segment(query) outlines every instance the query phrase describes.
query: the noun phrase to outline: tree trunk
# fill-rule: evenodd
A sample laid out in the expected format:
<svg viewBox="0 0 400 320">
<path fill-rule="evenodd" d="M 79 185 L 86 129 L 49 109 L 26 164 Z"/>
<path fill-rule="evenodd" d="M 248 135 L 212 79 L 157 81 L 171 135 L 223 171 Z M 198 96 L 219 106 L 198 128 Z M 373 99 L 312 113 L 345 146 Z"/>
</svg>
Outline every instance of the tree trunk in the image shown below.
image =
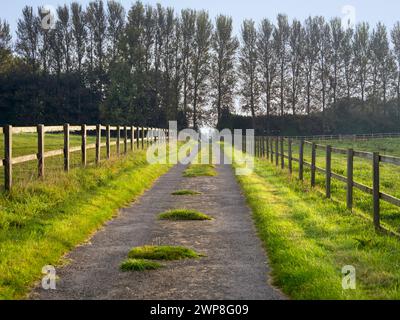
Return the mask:
<svg viewBox="0 0 400 320">
<path fill-rule="evenodd" d="M 292 85 L 292 111 L 293 115 L 296 115 L 296 91 L 295 76 L 293 76 Z"/>
<path fill-rule="evenodd" d="M 311 90 L 311 82 L 309 79 L 307 82 L 307 111 L 306 109 L 307 115 L 310 115 L 311 103 L 311 96 L 310 98 Z"/>
<path fill-rule="evenodd" d="M 197 119 L 197 94 L 198 90 L 197 85 L 197 81 L 195 81 L 194 89 L 193 106 L 193 126 L 194 130 L 198 130 Z"/>
<path fill-rule="evenodd" d="M 337 59 L 335 56 L 334 69 L 334 82 L 333 87 L 334 85 L 333 95 L 333 100 L 335 105 L 337 101 Z"/>
<path fill-rule="evenodd" d="M 280 111 L 282 117 L 284 114 L 284 62 L 282 57 L 281 68 L 281 81 L 280 100 L 281 98 L 280 105 Z"/>
<path fill-rule="evenodd" d="M 187 75 L 185 75 L 184 84 L 183 94 L 184 96 L 184 103 L 183 101 L 184 112 L 185 122 L 187 123 L 188 118 L 187 113 L 187 100 L 188 96 L 187 87 Z"/>
<path fill-rule="evenodd" d="M 400 118 L 400 73 L 398 77 L 397 93 L 398 110 L 398 112 L 397 116 L 399 120 Z"/>
</svg>

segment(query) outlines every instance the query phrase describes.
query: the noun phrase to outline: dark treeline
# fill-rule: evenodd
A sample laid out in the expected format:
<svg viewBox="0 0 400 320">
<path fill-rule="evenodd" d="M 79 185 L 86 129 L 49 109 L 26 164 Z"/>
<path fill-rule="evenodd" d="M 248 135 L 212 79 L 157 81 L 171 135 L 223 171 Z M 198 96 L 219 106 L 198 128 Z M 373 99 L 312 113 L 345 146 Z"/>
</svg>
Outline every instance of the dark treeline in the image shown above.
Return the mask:
<svg viewBox="0 0 400 320">
<path fill-rule="evenodd" d="M 354 98 L 350 100 L 344 99 L 339 101 L 335 106 L 326 110 L 325 114 L 318 112 L 311 113 L 310 115 L 304 114 L 286 114 L 282 116 L 274 114 L 268 117 L 264 115 L 258 116 L 255 120 L 256 135 L 282 135 L 287 136 L 310 135 L 339 134 L 389 133 L 399 132 L 399 119 L 396 117 L 391 117 L 386 114 L 380 113 L 371 116 L 364 108 L 358 99 Z M 253 123 L 251 116 L 246 116 L 228 113 L 224 113 L 219 124 L 220 128 L 237 129 L 247 129 L 252 127 Z M 397 108 L 394 104 L 392 107 Z"/>
<path fill-rule="evenodd" d="M 342 24 L 341 19 L 335 18 L 328 21 L 321 17 L 311 17 L 302 22 L 297 20 L 289 21 L 286 15 L 278 15 L 276 22 L 266 19 L 257 24 L 251 20 L 244 20 L 239 40 L 233 35 L 232 18 L 221 15 L 212 20 L 206 11 L 184 10 L 178 13 L 171 8 L 146 5 L 136 1 L 128 11 L 116 1 L 93 1 L 85 8 L 77 3 L 58 7 L 54 23 L 44 8 L 25 7 L 18 22 L 16 39 L 12 39 L 8 23 L 0 20 L 0 124 L 69 123 L 137 123 L 154 126 L 166 126 L 168 120 L 178 120 L 181 127 L 191 126 L 196 128 L 204 124 L 242 127 L 251 126 L 267 131 L 290 131 L 286 126 L 297 128 L 295 134 L 311 129 L 314 133 L 348 131 L 353 125 L 355 131 L 392 130 L 400 119 L 400 22 L 389 31 L 382 23 L 372 27 L 367 23 L 361 23 L 354 27 Z M 249 119 L 236 115 L 237 111 L 248 115 Z"/>
</svg>

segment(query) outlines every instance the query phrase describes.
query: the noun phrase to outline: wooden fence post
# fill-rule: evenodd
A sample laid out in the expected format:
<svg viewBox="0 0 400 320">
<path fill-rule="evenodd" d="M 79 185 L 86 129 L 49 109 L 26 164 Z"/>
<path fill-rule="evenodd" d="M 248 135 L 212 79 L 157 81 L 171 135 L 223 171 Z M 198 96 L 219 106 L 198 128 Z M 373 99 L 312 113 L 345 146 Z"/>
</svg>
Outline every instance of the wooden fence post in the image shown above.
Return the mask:
<svg viewBox="0 0 400 320">
<path fill-rule="evenodd" d="M 111 146 L 110 139 L 111 141 L 110 125 L 107 125 L 106 128 L 106 153 L 107 159 L 110 159 L 111 155 Z"/>
<path fill-rule="evenodd" d="M 290 174 L 292 174 L 293 169 L 292 164 L 292 140 L 290 137 L 288 140 L 288 165 Z"/>
<path fill-rule="evenodd" d="M 127 146 L 128 142 L 128 135 L 127 126 L 124 126 L 124 153 L 125 155 L 127 154 L 128 144 Z"/>
<path fill-rule="evenodd" d="M 268 138 L 266 135 L 264 138 L 264 157 L 265 159 L 269 159 L 268 150 Z"/>
<path fill-rule="evenodd" d="M 347 208 L 348 210 L 352 210 L 353 206 L 353 169 L 354 153 L 353 149 L 348 149 L 347 154 L 347 198 L 346 196 Z"/>
<path fill-rule="evenodd" d="M 39 178 L 45 177 L 44 176 L 44 147 L 44 125 L 39 125 L 37 126 L 38 142 L 38 156 L 37 154 L 38 162 L 38 174 Z"/>
<path fill-rule="evenodd" d="M 376 229 L 380 229 L 380 172 L 379 167 L 380 159 L 379 152 L 374 152 L 373 155 L 373 196 L 374 218 L 374 225 Z"/>
<path fill-rule="evenodd" d="M 5 188 L 7 191 L 11 191 L 12 186 L 13 182 L 12 163 L 12 126 L 8 125 L 4 127 L 4 135 L 5 161 L 4 165 L 5 169 Z"/>
<path fill-rule="evenodd" d="M 278 168 L 279 165 L 279 144 L 278 137 L 276 137 L 275 142 L 275 163 Z"/>
<path fill-rule="evenodd" d="M 64 124 L 64 170 L 68 172 L 70 169 L 70 135 L 69 124 Z"/>
<path fill-rule="evenodd" d="M 273 143 L 273 139 L 271 136 L 270 141 L 270 160 L 272 164 L 274 160 L 274 158 L 273 160 L 274 154 Z"/>
<path fill-rule="evenodd" d="M 316 169 L 316 144 L 314 143 L 312 143 L 312 147 L 311 162 L 311 186 L 314 187 L 315 187 L 315 183 Z"/>
<path fill-rule="evenodd" d="M 99 123 L 96 127 L 96 161 L 95 159 L 97 166 L 100 162 L 101 154 L 101 126 Z"/>
<path fill-rule="evenodd" d="M 142 140 L 142 151 L 144 148 L 144 143 L 145 129 L 146 128 L 142 127 L 142 138 L 141 136 Z"/>
<path fill-rule="evenodd" d="M 87 163 L 87 132 L 86 125 L 81 125 L 81 162 L 83 167 L 86 167 Z"/>
<path fill-rule="evenodd" d="M 266 141 L 266 137 L 264 136 L 262 136 L 261 138 L 262 144 L 261 142 L 262 150 L 262 158 L 266 158 L 266 144 L 265 146 Z"/>
<path fill-rule="evenodd" d="M 131 151 L 135 150 L 134 149 L 134 134 L 135 130 L 134 126 L 131 126 L 131 144 L 130 148 L 131 146 Z"/>
<path fill-rule="evenodd" d="M 260 155 L 260 144 L 259 142 L 260 138 L 258 137 L 256 137 L 256 142 L 255 140 L 256 146 L 256 156 L 259 157 Z"/>
<path fill-rule="evenodd" d="M 304 168 L 304 139 L 302 139 L 300 140 L 299 153 L 299 180 L 302 181 L 303 181 L 304 177 L 304 172 L 303 174 Z"/>
<path fill-rule="evenodd" d="M 120 134 L 120 130 L 121 130 L 120 126 L 117 126 L 117 146 L 116 144 L 117 150 L 117 156 L 121 155 L 120 154 L 120 138 L 121 138 Z"/>
<path fill-rule="evenodd" d="M 140 147 L 140 127 L 137 127 L 136 130 L 136 139 L 137 149 L 141 148 Z"/>
<path fill-rule="evenodd" d="M 331 198 L 331 162 L 332 148 L 329 144 L 326 148 L 326 196 L 327 198 Z"/>
<path fill-rule="evenodd" d="M 281 158 L 281 167 L 283 170 L 285 166 L 284 149 L 284 139 L 282 136 L 280 139 Z"/>
</svg>

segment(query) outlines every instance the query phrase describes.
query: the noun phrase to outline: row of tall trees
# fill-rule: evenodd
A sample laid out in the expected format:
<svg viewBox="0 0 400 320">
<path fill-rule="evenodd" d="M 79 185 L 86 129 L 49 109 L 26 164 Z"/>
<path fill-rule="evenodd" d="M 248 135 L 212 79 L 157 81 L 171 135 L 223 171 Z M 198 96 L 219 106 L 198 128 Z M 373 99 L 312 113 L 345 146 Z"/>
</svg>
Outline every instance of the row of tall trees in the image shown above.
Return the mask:
<svg viewBox="0 0 400 320">
<path fill-rule="evenodd" d="M 74 122 L 88 122 L 103 121 L 115 123 L 131 122 L 165 126 L 168 120 L 178 120 L 181 126 L 197 126 L 215 115 L 219 118 L 224 108 L 232 108 L 235 88 L 235 56 L 238 42 L 232 35 L 232 18 L 218 15 L 214 25 L 206 11 L 183 10 L 178 16 L 172 8 L 165 8 L 158 4 L 154 7 L 137 2 L 127 11 L 116 1 L 92 1 L 85 9 L 77 2 L 59 7 L 54 18 L 43 8 L 25 7 L 18 22 L 17 39 L 12 46 L 8 24 L 4 23 L 4 33 L 12 63 L 2 58 L 1 66 L 8 65 L 11 72 L 1 72 L 0 105 L 8 122 L 21 123 L 44 121 L 49 122 L 69 121 Z"/>
<path fill-rule="evenodd" d="M 373 29 L 366 23 L 362 23 L 353 28 L 349 25 L 344 26 L 338 17 L 327 22 L 323 17 L 310 17 L 303 23 L 295 19 L 290 23 L 286 15 L 278 15 L 276 25 L 267 19 L 263 20 L 258 27 L 253 20 L 245 20 L 242 29 L 242 45 L 240 51 L 240 92 L 242 99 L 242 105 L 254 115 L 290 115 L 304 114 L 309 115 L 315 111 L 325 113 L 327 108 L 337 105 L 339 100 L 358 99 L 366 112 L 379 113 L 393 112 L 400 118 L 400 23 L 397 23 L 390 33 L 384 25 L 380 23 Z"/>
<path fill-rule="evenodd" d="M 177 119 L 181 126 L 197 127 L 204 123 L 217 123 L 228 114 L 239 110 L 250 115 L 254 127 L 258 116 L 309 115 L 320 112 L 324 114 L 344 100 L 357 100 L 365 112 L 400 116 L 400 22 L 389 32 L 381 22 L 373 28 L 364 22 L 354 27 L 343 25 L 338 17 L 327 22 L 323 17 L 310 17 L 303 22 L 297 20 L 289 21 L 287 15 L 278 15 L 275 23 L 265 18 L 258 25 L 252 20 L 244 20 L 239 39 L 233 34 L 233 20 L 223 14 L 211 20 L 207 12 L 187 9 L 178 13 L 159 4 L 154 6 L 136 2 L 127 11 L 119 2 L 94 0 L 85 7 L 76 2 L 58 7 L 55 18 L 43 8 L 25 7 L 18 22 L 17 37 L 12 43 L 9 25 L 0 19 L 0 108 L 5 117 L 1 117 L 1 122 L 24 123 L 42 122 L 53 123 L 62 121 L 95 123 L 99 121 L 112 123 L 133 122 L 160 126 Z"/>
</svg>

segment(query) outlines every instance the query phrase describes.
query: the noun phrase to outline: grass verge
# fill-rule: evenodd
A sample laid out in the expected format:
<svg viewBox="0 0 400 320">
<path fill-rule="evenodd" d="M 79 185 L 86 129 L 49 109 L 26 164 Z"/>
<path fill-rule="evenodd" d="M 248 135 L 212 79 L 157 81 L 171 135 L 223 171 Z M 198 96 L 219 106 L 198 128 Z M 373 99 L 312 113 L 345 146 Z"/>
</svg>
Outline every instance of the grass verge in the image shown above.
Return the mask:
<svg viewBox="0 0 400 320">
<path fill-rule="evenodd" d="M 184 220 L 211 220 L 213 219 L 209 216 L 205 214 L 195 210 L 183 209 L 173 209 L 175 210 L 170 210 L 163 213 L 159 215 L 159 219 L 162 220 L 171 220 L 175 221 Z"/>
<path fill-rule="evenodd" d="M 61 258 L 77 245 L 83 242 L 116 214 L 118 209 L 128 204 L 149 188 L 157 178 L 169 170 L 169 165 L 149 165 L 146 160 L 146 154 L 142 151 L 137 151 L 127 157 L 104 162 L 101 166 L 85 169 L 74 169 L 69 174 L 58 172 L 52 176 L 47 176 L 45 180 L 38 181 L 14 189 L 12 193 L 0 195 L 0 299 L 16 299 L 25 297 L 32 285 L 42 277 L 41 270 L 44 265 L 57 265 L 66 261 Z"/>
<path fill-rule="evenodd" d="M 127 259 L 122 263 L 120 267 L 122 271 L 127 271 L 125 272 L 132 271 L 141 271 L 154 270 L 159 269 L 163 267 L 160 263 L 157 262 L 144 259 Z"/>
<path fill-rule="evenodd" d="M 144 246 L 142 247 L 138 247 L 134 248 L 129 252 L 128 257 L 132 259 L 137 259 L 160 260 L 166 260 L 170 261 L 175 260 L 189 259 L 198 258 L 202 256 L 193 250 L 184 247 L 164 246 Z"/>
<path fill-rule="evenodd" d="M 400 299 L 400 270 L 398 266 L 400 259 L 400 241 L 393 237 L 378 235 L 369 221 L 346 210 L 345 204 L 325 199 L 319 192 L 303 185 L 285 171 L 278 169 L 267 161 L 257 159 L 254 174 L 246 176 L 239 176 L 238 180 L 250 205 L 258 232 L 267 250 L 269 256 L 274 284 L 279 287 L 290 297 L 294 299 Z M 357 290 L 342 290 L 342 268 L 348 265 L 355 266 Z"/>
<path fill-rule="evenodd" d="M 217 174 L 216 170 L 215 169 L 215 165 L 209 164 L 191 164 L 184 172 L 184 177 L 192 177 L 211 176 L 216 176 Z"/>
<path fill-rule="evenodd" d="M 177 191 L 172 193 L 172 195 L 177 196 L 183 196 L 187 195 L 191 196 L 196 195 L 200 195 L 201 193 L 196 191 L 188 190 L 179 190 Z"/>
</svg>

